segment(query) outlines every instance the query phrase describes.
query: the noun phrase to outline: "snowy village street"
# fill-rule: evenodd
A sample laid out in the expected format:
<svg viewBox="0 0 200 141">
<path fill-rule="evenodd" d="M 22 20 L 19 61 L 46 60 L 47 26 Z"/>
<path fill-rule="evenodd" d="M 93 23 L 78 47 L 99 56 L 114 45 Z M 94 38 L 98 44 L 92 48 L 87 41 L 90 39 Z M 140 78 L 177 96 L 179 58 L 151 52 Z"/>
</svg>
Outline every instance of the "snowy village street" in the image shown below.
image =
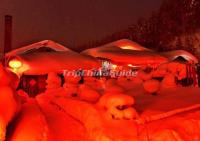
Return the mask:
<svg viewBox="0 0 200 141">
<path fill-rule="evenodd" d="M 0 0 L 0 141 L 200 141 L 200 0 L 81 0 Z"/>
</svg>

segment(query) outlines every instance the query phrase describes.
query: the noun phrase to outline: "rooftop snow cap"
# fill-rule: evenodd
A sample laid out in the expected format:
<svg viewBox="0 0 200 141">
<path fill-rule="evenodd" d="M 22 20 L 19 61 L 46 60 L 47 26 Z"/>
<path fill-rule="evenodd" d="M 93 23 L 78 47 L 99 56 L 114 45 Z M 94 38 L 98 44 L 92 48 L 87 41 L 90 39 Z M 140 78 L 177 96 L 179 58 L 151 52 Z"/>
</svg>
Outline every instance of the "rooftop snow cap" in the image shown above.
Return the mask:
<svg viewBox="0 0 200 141">
<path fill-rule="evenodd" d="M 98 47 L 90 49 L 88 49 L 82 52 L 82 54 L 86 54 L 91 56 L 101 58 L 105 58 L 117 63 L 124 64 L 140 65 L 155 64 L 159 64 L 167 62 L 168 60 L 167 58 L 158 54 L 158 53 L 141 46 L 129 40 L 124 39 L 115 42 Z M 132 47 L 131 45 L 132 43 Z"/>
<path fill-rule="evenodd" d="M 166 57 L 170 60 L 172 61 L 177 59 L 178 57 L 182 57 L 183 58 L 187 61 L 191 62 L 198 63 L 198 60 L 195 56 L 188 52 L 183 50 L 174 50 L 176 51 L 171 51 L 160 53 L 161 55 Z"/>
<path fill-rule="evenodd" d="M 135 50 L 140 51 L 154 51 L 152 50 L 151 50 L 142 46 L 137 43 L 127 39 L 123 39 L 119 40 L 106 44 L 102 46 L 99 46 L 99 47 L 107 49 L 108 48 L 113 49 L 111 48 L 115 49 L 112 47 L 115 47 L 123 49 Z"/>
<path fill-rule="evenodd" d="M 50 48 L 51 49 L 55 51 L 67 51 L 71 50 L 66 47 L 53 41 L 49 40 L 43 40 L 45 41 L 38 42 L 27 46 L 21 47 L 17 49 L 11 51 L 6 54 L 6 56 L 9 56 L 22 54 L 27 52 L 28 51 L 35 50 L 33 49 L 38 49 L 44 47 Z"/>
<path fill-rule="evenodd" d="M 32 75 L 41 74 L 45 74 L 51 72 L 61 72 L 65 70 L 69 70 L 88 69 L 98 69 L 101 65 L 99 61 L 93 57 L 77 53 L 59 44 L 52 41 L 47 40 L 40 42 L 27 46 L 17 49 L 12 51 L 5 55 L 9 58 L 9 57 L 14 58 L 21 61 L 22 63 L 22 67 L 18 69 L 19 74 L 20 73 Z M 40 51 L 41 47 L 42 49 L 43 47 L 51 49 L 52 50 L 44 51 L 45 50 Z"/>
</svg>

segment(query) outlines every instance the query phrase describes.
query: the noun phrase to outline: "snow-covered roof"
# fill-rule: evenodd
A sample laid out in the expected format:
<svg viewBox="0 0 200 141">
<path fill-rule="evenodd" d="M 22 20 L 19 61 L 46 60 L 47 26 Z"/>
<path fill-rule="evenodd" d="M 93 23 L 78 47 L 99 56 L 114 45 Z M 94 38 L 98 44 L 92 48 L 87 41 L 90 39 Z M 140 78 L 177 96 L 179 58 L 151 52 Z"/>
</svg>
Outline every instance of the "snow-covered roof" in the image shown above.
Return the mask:
<svg viewBox="0 0 200 141">
<path fill-rule="evenodd" d="M 99 61 L 96 59 L 90 56 L 82 55 L 78 53 L 71 51 L 67 51 L 63 52 L 44 52 L 30 53 L 22 54 L 17 56 L 18 60 L 20 60 L 23 64 L 24 65 L 20 68 L 19 73 L 27 74 L 30 75 L 45 74 L 51 72 L 60 72 L 66 70 L 70 70 L 87 69 L 91 69 L 96 68 L 97 70 L 100 66 L 101 65 Z"/>
<path fill-rule="evenodd" d="M 13 58 L 16 58 L 20 60 L 23 64 L 23 65 L 18 72 L 21 73 L 34 75 L 35 74 L 45 74 L 51 72 L 59 72 L 65 70 L 89 69 L 95 68 L 99 68 L 101 64 L 100 63 L 96 58 L 75 52 L 53 41 L 49 40 L 46 40 L 36 43 L 17 49 L 14 50 L 6 54 L 7 61 Z M 48 51 L 46 51 L 47 47 Z M 45 50 L 44 52 L 43 50 L 44 48 Z"/>
<path fill-rule="evenodd" d="M 45 40 L 40 42 L 39 42 L 26 46 L 13 50 L 7 53 L 6 56 L 9 56 L 22 54 L 30 50 L 34 49 L 38 49 L 42 47 L 47 47 L 56 51 L 66 51 L 71 50 L 62 45 L 50 40 Z"/>
<path fill-rule="evenodd" d="M 137 43 L 127 39 L 122 39 L 117 41 L 116 41 L 105 45 L 83 51 L 82 54 L 86 54 L 95 57 L 104 58 L 109 59 L 115 62 L 120 63 L 136 65 L 153 64 L 158 64 L 166 62 L 168 60 L 167 58 L 160 55 L 152 50 L 146 48 L 138 44 Z"/>
<path fill-rule="evenodd" d="M 115 49 L 117 46 L 117 48 L 126 49 L 132 50 L 145 51 L 153 51 L 149 49 L 142 46 L 137 43 L 127 39 L 120 39 L 122 40 L 118 40 L 104 45 L 97 47 L 96 46 L 96 50 L 98 48 L 105 49 L 109 49 L 107 48 L 111 49 Z M 87 53 L 87 50 L 86 51 Z"/>
<path fill-rule="evenodd" d="M 95 57 L 97 57 L 109 59 L 115 62 L 120 63 L 136 65 L 154 64 L 158 64 L 167 62 L 168 60 L 167 58 L 162 56 L 157 53 L 156 52 L 143 50 L 144 51 L 138 50 L 136 50 L 124 49 L 113 46 L 109 46 L 111 47 L 100 47 L 86 50 L 82 52 L 82 54 L 86 54 Z"/>
<path fill-rule="evenodd" d="M 168 59 L 173 61 L 174 60 L 178 58 L 179 57 L 181 57 L 188 61 L 193 61 L 194 63 L 198 63 L 198 60 L 195 56 L 188 52 L 183 50 L 174 50 L 176 51 L 172 51 L 164 52 L 160 53 L 161 55 L 167 57 Z"/>
</svg>

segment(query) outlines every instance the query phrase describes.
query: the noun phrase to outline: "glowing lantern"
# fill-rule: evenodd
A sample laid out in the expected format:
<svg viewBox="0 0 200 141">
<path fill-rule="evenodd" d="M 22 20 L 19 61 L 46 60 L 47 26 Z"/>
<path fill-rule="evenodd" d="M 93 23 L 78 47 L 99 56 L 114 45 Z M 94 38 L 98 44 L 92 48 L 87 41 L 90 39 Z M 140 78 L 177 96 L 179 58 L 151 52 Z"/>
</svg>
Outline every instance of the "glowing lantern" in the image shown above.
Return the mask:
<svg viewBox="0 0 200 141">
<path fill-rule="evenodd" d="M 129 67 L 133 67 L 133 65 L 132 64 L 128 64 Z"/>
<path fill-rule="evenodd" d="M 132 50 L 134 48 L 131 46 L 123 46 L 119 48 L 123 49 L 127 49 Z"/>
<path fill-rule="evenodd" d="M 128 67 L 133 67 L 131 68 L 137 67 L 139 66 L 135 66 L 131 64 L 128 64 Z"/>
<path fill-rule="evenodd" d="M 9 67 L 10 67 L 15 70 L 20 68 L 21 66 L 22 68 L 22 62 L 18 60 L 14 59 L 14 60 L 9 61 Z"/>
<path fill-rule="evenodd" d="M 117 67 L 117 65 L 112 65 L 112 68 L 115 70 Z"/>
</svg>

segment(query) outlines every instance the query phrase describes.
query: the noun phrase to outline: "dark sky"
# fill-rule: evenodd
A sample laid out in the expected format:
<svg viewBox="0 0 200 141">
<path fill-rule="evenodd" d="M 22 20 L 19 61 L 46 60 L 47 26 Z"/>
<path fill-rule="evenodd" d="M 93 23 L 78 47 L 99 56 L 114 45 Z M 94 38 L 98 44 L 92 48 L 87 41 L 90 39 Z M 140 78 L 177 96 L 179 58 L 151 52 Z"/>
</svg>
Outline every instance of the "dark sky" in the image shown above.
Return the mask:
<svg viewBox="0 0 200 141">
<path fill-rule="evenodd" d="M 46 39 L 54 40 L 63 44 L 67 46 L 71 47 L 85 43 L 91 40 L 100 39 L 105 36 L 121 29 L 123 29 L 136 22 L 138 18 L 143 17 L 148 17 L 151 13 L 153 11 L 157 10 L 160 5 L 162 0 L 0 0 L 0 14 L 1 18 L 0 23 L 0 45 L 3 46 L 4 16 L 5 14 L 9 14 L 13 15 L 14 19 L 13 42 L 13 47 L 17 47 L 34 42 Z"/>
</svg>

